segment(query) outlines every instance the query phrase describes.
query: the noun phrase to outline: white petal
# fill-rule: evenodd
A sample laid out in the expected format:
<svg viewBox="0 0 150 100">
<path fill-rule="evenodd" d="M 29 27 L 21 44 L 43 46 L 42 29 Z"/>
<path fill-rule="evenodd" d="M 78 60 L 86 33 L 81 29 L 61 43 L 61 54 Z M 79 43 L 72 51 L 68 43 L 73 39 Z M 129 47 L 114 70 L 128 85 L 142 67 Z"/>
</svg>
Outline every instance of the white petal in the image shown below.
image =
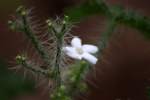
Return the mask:
<svg viewBox="0 0 150 100">
<path fill-rule="evenodd" d="M 92 64 L 96 64 L 96 63 L 98 60 L 96 57 L 88 53 L 84 53 L 82 56 L 83 58 Z"/>
<path fill-rule="evenodd" d="M 74 59 L 76 59 L 81 60 L 82 58 L 82 56 L 77 54 L 78 53 L 67 52 L 66 54 L 70 57 Z"/>
<path fill-rule="evenodd" d="M 64 49 L 63 50 L 65 53 L 70 52 L 75 52 L 75 49 L 73 47 L 67 46 L 62 48 Z"/>
<path fill-rule="evenodd" d="M 82 46 L 82 49 L 86 52 L 90 53 L 94 53 L 98 52 L 98 47 L 93 45 L 86 44 Z"/>
<path fill-rule="evenodd" d="M 77 47 L 78 48 L 79 47 L 80 49 L 81 45 L 81 39 L 77 37 L 74 37 L 71 42 L 71 44 L 73 47 Z"/>
<path fill-rule="evenodd" d="M 68 47 L 64 47 L 63 50 L 68 56 L 74 59 L 78 59 L 81 60 L 82 58 L 82 56 L 78 54 L 75 50 L 75 48 L 67 46 Z"/>
</svg>

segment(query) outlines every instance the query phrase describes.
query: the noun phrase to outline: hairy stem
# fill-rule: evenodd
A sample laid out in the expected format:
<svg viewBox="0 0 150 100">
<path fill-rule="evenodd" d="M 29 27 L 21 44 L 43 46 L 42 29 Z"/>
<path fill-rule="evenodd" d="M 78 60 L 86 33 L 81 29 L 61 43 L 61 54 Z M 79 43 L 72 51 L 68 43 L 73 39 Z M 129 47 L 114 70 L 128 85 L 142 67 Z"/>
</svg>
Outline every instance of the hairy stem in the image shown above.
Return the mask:
<svg viewBox="0 0 150 100">
<path fill-rule="evenodd" d="M 61 84 L 61 78 L 60 73 L 61 75 L 60 71 L 60 67 L 62 66 L 60 66 L 61 62 L 62 48 L 63 44 L 63 37 L 59 37 L 61 38 L 57 38 L 57 46 L 56 59 L 54 67 L 55 80 L 56 84 L 56 88 L 58 88 Z"/>
<path fill-rule="evenodd" d="M 49 67 L 50 63 L 50 60 L 48 55 L 46 51 L 45 51 L 43 46 L 34 34 L 35 33 L 32 33 L 31 29 L 30 29 L 26 19 L 26 16 L 22 16 L 23 24 L 24 24 L 23 31 L 26 35 L 31 41 L 38 52 L 43 59 L 48 65 Z"/>
<path fill-rule="evenodd" d="M 41 75 L 47 76 L 48 76 L 48 75 L 47 71 L 39 68 L 40 69 L 32 67 L 32 65 L 27 63 L 28 62 L 24 61 L 21 63 L 22 66 L 36 73 L 43 74 Z"/>
<path fill-rule="evenodd" d="M 78 67 L 78 69 L 79 67 L 78 72 L 74 73 L 76 75 L 72 76 L 74 77 L 74 80 L 72 84 L 71 85 L 70 87 L 69 85 L 69 89 L 68 94 L 71 98 L 73 96 L 75 92 L 79 90 L 78 86 L 81 81 L 84 77 L 87 71 L 90 66 L 87 62 L 83 61 L 82 61 L 78 64 L 79 65 L 74 67 Z M 72 73 L 73 73 L 73 72 L 72 71 Z"/>
</svg>

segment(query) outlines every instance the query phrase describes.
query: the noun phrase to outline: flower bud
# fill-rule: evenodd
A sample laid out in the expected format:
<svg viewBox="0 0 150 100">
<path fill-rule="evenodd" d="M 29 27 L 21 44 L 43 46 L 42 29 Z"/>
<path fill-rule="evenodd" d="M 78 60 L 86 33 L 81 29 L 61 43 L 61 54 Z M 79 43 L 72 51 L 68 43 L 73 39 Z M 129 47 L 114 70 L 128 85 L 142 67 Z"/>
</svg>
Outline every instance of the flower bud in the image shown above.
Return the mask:
<svg viewBox="0 0 150 100">
<path fill-rule="evenodd" d="M 50 28 L 52 25 L 52 23 L 50 19 L 46 20 L 46 22 Z"/>
<path fill-rule="evenodd" d="M 16 61 L 18 64 L 22 64 L 24 61 L 25 63 L 26 57 L 21 55 L 17 55 L 16 57 Z"/>
<path fill-rule="evenodd" d="M 16 11 L 19 15 L 24 16 L 27 14 L 25 8 L 23 6 L 19 6 L 21 7 L 18 7 Z"/>
</svg>

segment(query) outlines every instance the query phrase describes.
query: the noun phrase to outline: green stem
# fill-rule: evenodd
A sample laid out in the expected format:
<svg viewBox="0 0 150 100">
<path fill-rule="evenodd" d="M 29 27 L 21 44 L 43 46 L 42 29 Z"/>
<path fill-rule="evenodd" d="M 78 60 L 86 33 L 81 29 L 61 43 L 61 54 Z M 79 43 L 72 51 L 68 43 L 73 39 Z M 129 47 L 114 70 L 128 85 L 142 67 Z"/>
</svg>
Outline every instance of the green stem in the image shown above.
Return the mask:
<svg viewBox="0 0 150 100">
<path fill-rule="evenodd" d="M 150 37 L 150 19 L 148 17 L 144 16 L 141 15 L 136 13 L 133 11 L 127 11 L 119 6 L 109 6 L 103 1 L 105 0 L 91 0 L 91 2 L 89 2 L 89 0 L 86 1 L 88 2 L 86 2 L 79 7 L 76 7 L 72 9 L 67 12 L 67 15 L 70 16 L 71 20 L 71 21 L 76 22 L 77 22 L 82 19 L 84 19 L 88 16 L 94 15 L 97 14 L 101 14 L 108 18 L 114 17 L 116 16 L 115 13 L 121 13 L 117 20 L 117 23 L 120 24 L 120 23 L 135 28 L 140 31 L 144 33 L 142 34 L 148 37 Z"/>
<path fill-rule="evenodd" d="M 86 62 L 82 61 L 81 61 L 79 65 L 80 66 L 75 66 L 78 67 L 79 67 L 79 69 L 77 73 L 75 73 L 75 79 L 71 86 L 70 85 L 70 89 L 68 93 L 70 95 L 68 96 L 73 96 L 75 92 L 79 89 L 78 86 L 78 85 L 81 81 L 83 78 L 84 74 L 86 74 L 86 72 L 90 65 Z"/>
<path fill-rule="evenodd" d="M 29 64 L 25 61 L 24 60 L 21 64 L 22 66 L 36 73 L 43 74 L 41 75 L 47 76 L 48 76 L 48 75 L 47 71 L 39 68 L 37 68 L 31 67 L 33 66 Z"/>
<path fill-rule="evenodd" d="M 59 37 L 61 38 L 57 38 L 57 48 L 56 59 L 54 67 L 55 80 L 56 84 L 56 88 L 60 87 L 61 83 L 61 78 L 60 73 L 61 75 L 60 70 L 60 65 L 62 58 L 61 60 L 62 50 L 61 51 L 63 44 L 63 37 Z"/>
<path fill-rule="evenodd" d="M 100 57 L 101 57 L 102 52 L 105 47 L 107 46 L 109 39 L 112 35 L 112 33 L 113 33 L 115 29 L 117 24 L 116 23 L 116 18 L 113 18 L 109 20 L 107 26 L 106 31 L 101 34 L 99 44 L 98 42 L 98 46 L 99 50 L 97 55 Z"/>
<path fill-rule="evenodd" d="M 22 16 L 23 24 L 24 24 L 23 31 L 26 35 L 31 41 L 38 52 L 43 59 L 48 65 L 49 67 L 50 65 L 50 61 L 49 57 L 47 53 L 44 49 L 43 45 L 42 45 L 34 34 L 34 32 L 33 34 L 27 22 L 26 17 L 27 16 Z"/>
</svg>

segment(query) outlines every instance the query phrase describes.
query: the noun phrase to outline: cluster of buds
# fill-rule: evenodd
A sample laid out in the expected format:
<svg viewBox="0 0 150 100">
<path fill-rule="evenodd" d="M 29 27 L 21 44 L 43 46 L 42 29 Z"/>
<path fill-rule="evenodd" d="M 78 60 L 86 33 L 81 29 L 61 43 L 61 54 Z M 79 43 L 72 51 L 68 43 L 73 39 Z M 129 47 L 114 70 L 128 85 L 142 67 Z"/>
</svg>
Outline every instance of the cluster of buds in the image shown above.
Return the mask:
<svg viewBox="0 0 150 100">
<path fill-rule="evenodd" d="M 18 55 L 17 54 L 16 59 L 17 64 L 22 64 L 26 61 L 26 57 L 23 55 Z"/>
</svg>

